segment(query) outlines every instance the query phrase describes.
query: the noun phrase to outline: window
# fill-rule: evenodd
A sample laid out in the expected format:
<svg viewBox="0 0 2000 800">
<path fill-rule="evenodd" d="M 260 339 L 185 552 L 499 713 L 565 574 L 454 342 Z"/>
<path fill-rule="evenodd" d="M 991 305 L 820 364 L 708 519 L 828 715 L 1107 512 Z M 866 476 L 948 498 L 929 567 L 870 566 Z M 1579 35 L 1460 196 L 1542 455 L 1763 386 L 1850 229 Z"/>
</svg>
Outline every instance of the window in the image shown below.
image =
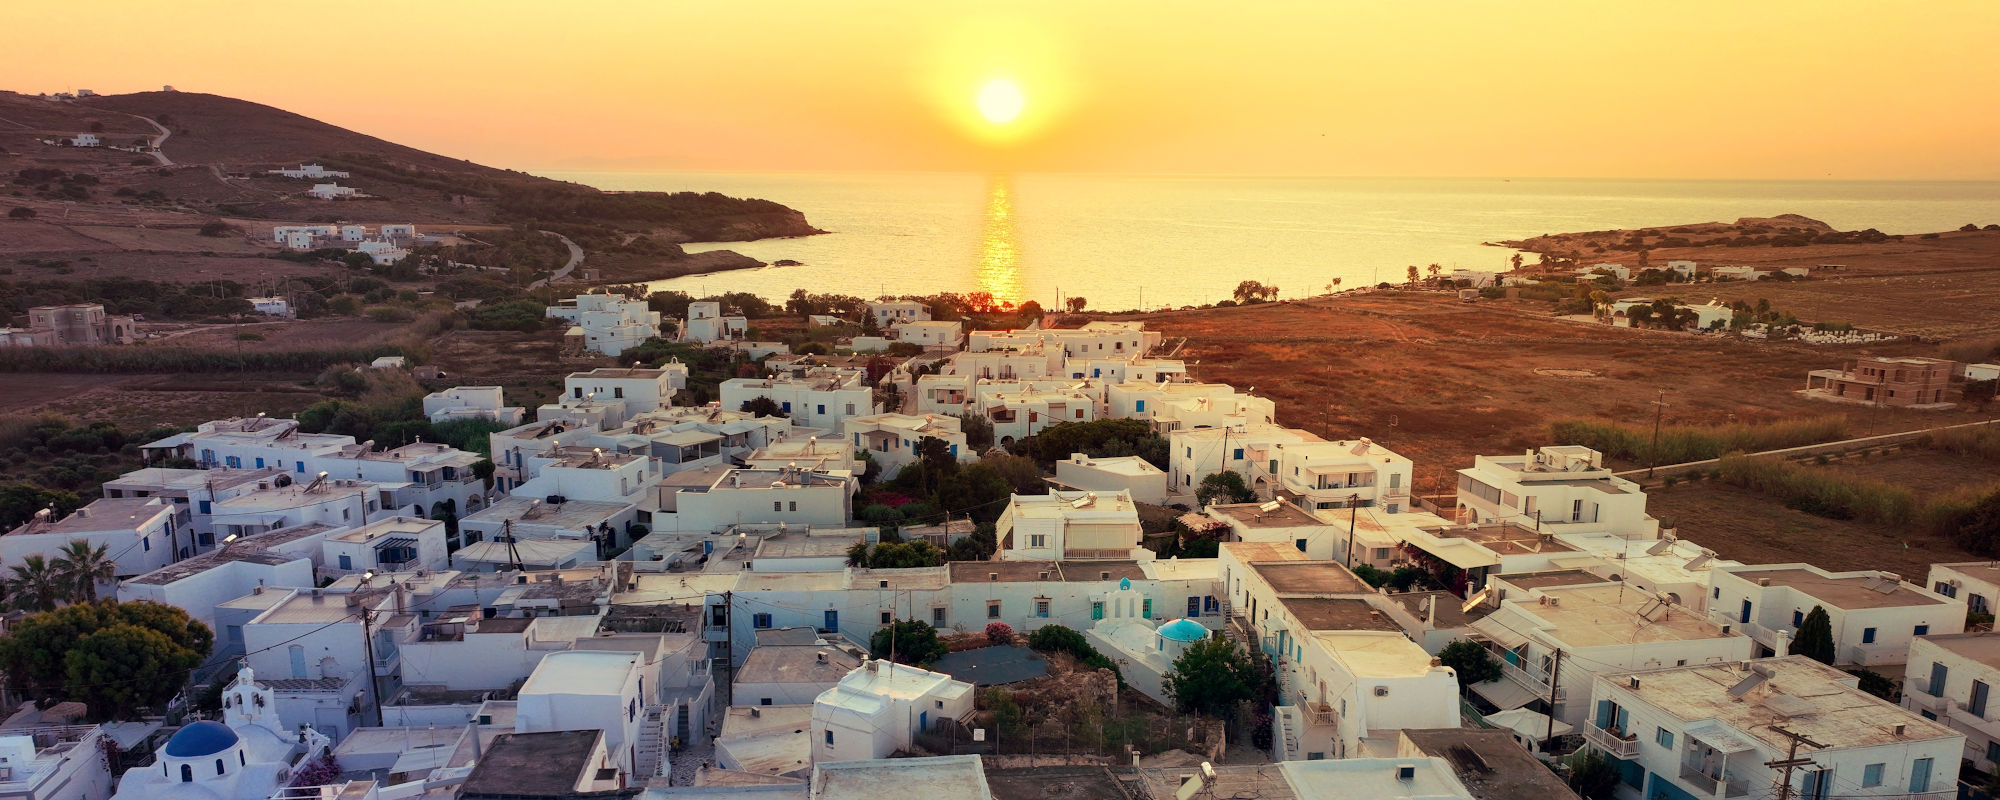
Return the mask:
<svg viewBox="0 0 2000 800">
<path fill-rule="evenodd" d="M 1801 627 L 1802 625 L 1804 614 L 1801 610 L 1795 609 L 1792 615 L 1792 620 L 1791 624 L 1795 628 Z"/>
<path fill-rule="evenodd" d="M 825 414 L 825 404 L 816 404 L 816 414 Z"/>
<path fill-rule="evenodd" d="M 797 511 L 797 505 L 796 501 L 788 501 L 788 511 L 795 512 Z"/>
<path fill-rule="evenodd" d="M 850 416 L 855 414 L 855 406 L 852 402 L 845 404 L 845 414 Z"/>
<path fill-rule="evenodd" d="M 768 697 L 760 699 L 759 705 L 764 706 L 769 706 L 773 705 L 773 699 Z"/>
<path fill-rule="evenodd" d="M 1233 459 L 1239 461 L 1244 459 L 1245 452 L 1243 448 L 1236 448 L 1233 452 Z"/>
<path fill-rule="evenodd" d="M 1719 599 L 1720 595 L 1720 588 L 1719 587 L 1712 589 L 1712 599 Z"/>
<path fill-rule="evenodd" d="M 880 613 L 880 622 L 884 625 L 889 625 L 892 621 L 892 611 L 885 610 Z"/>
<path fill-rule="evenodd" d="M 1657 728 L 1655 740 L 1658 745 L 1671 750 L 1674 747 L 1675 737 L 1674 733 L 1664 728 Z"/>
<path fill-rule="evenodd" d="M 944 607 L 934 607 L 932 617 L 933 628 L 941 628 L 946 626 L 947 622 L 947 609 Z"/>
<path fill-rule="evenodd" d="M 187 764 L 181 764 L 181 782 L 193 782 L 193 773 L 191 765 Z"/>
<path fill-rule="evenodd" d="M 1927 624 L 1919 624 L 1914 627 L 1913 635 L 1921 637 L 1927 635 L 1929 627 Z"/>
<path fill-rule="evenodd" d="M 614 387 L 613 392 L 615 399 L 622 399 L 624 396 L 623 387 Z"/>
<path fill-rule="evenodd" d="M 753 627 L 760 630 L 769 629 L 773 626 L 770 613 L 757 613 L 753 615 Z"/>
<path fill-rule="evenodd" d="M 783 512 L 783 501 L 773 501 L 773 512 Z"/>
<path fill-rule="evenodd" d="M 150 537 L 149 536 L 145 537 L 142 537 L 142 549 L 146 551 L 150 551 Z"/>
<path fill-rule="evenodd" d="M 1046 536 L 1042 534 L 1034 534 L 1029 537 L 1030 543 L 1030 547 L 1039 548 L 1046 546 Z"/>
<path fill-rule="evenodd" d="M 1980 718 L 1985 716 L 1988 697 L 1990 690 L 1989 685 L 1983 681 L 1975 680 L 1972 685 L 1970 696 L 1966 707 L 1968 712 Z"/>
<path fill-rule="evenodd" d="M 1864 644 L 1874 643 L 1876 638 L 1876 628 L 1872 627 L 1864 628 L 1862 640 Z"/>
<path fill-rule="evenodd" d="M 1948 582 L 1940 581 L 1934 584 L 1934 591 L 1946 597 L 1956 597 L 1957 593 L 1957 588 Z"/>
<path fill-rule="evenodd" d="M 1995 742 L 1989 741 L 1986 750 L 1986 760 L 2000 762 L 2000 742 Z"/>
<path fill-rule="evenodd" d="M 215 761 L 215 769 L 217 775 L 225 775 L 225 763 L 223 759 L 217 758 Z"/>
<path fill-rule="evenodd" d="M 1862 785 L 1864 788 L 1881 786 L 1883 782 L 1883 776 L 1885 764 L 1881 763 L 1866 764 L 1863 771 Z"/>
<path fill-rule="evenodd" d="M 992 619 L 999 619 L 1001 616 L 1001 601 L 989 601 L 987 608 L 987 618 Z"/>
<path fill-rule="evenodd" d="M 824 733 L 824 740 L 826 745 L 830 747 L 834 744 L 834 734 L 832 730 L 826 730 Z"/>
<path fill-rule="evenodd" d="M 1385 561 L 1389 559 L 1391 548 L 1374 548 L 1374 559 L 1378 561 Z"/>
<path fill-rule="evenodd" d="M 1307 539 L 1303 538 L 1295 539 L 1295 548 L 1300 552 L 1305 552 L 1307 548 Z"/>
<path fill-rule="evenodd" d="M 1050 616 L 1050 600 L 1039 598 L 1035 602 L 1036 616 L 1040 618 L 1046 618 Z"/>
</svg>

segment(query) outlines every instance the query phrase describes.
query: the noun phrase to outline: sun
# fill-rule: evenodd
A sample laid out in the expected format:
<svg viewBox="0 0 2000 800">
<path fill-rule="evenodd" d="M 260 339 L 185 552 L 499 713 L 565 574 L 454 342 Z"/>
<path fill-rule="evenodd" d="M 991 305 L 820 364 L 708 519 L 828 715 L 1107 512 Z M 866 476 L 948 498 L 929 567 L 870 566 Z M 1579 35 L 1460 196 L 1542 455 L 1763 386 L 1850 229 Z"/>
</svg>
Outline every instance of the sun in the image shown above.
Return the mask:
<svg viewBox="0 0 2000 800">
<path fill-rule="evenodd" d="M 976 104 L 982 117 L 990 123 L 997 125 L 1006 125 L 1015 121 L 1025 108 L 1026 99 L 1019 85 L 1011 79 L 997 78 L 987 82 L 980 88 L 976 100 Z"/>
</svg>

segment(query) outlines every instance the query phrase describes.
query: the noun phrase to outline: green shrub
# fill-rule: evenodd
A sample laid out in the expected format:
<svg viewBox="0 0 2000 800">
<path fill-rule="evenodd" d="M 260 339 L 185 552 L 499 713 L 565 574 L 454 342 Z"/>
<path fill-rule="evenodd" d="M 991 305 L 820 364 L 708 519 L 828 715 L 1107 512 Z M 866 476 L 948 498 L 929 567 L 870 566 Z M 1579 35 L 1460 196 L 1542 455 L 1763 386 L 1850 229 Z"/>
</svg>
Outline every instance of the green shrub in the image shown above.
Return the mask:
<svg viewBox="0 0 2000 800">
<path fill-rule="evenodd" d="M 1657 462 L 1654 457 L 1652 426 L 1625 424 L 1601 420 L 1567 419 L 1550 423 L 1550 437 L 1560 444 L 1581 444 L 1609 456 L 1637 463 L 1677 464 L 1717 458 L 1729 452 L 1757 452 L 1839 440 L 1846 437 L 1846 417 L 1835 415 L 1758 424 L 1736 424 L 1717 426 L 1668 426 L 1660 430 Z"/>
<path fill-rule="evenodd" d="M 1789 508 L 1833 519 L 1856 519 L 1885 524 L 1905 524 L 1915 517 L 1918 507 L 1915 497 L 1909 490 L 1881 482 L 1826 473 L 1778 459 L 1728 456 L 1721 461 L 1722 480 L 1733 485 L 1781 498 Z"/>
</svg>

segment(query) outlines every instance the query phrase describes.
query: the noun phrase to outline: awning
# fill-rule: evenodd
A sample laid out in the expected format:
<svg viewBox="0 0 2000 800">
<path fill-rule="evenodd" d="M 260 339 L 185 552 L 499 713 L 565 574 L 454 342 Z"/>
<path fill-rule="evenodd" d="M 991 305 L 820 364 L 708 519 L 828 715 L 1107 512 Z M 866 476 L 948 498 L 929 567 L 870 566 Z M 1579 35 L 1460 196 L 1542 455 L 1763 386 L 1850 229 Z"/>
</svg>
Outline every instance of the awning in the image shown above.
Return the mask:
<svg viewBox="0 0 2000 800">
<path fill-rule="evenodd" d="M 1739 737 L 1735 732 L 1718 721 L 1712 719 L 1698 722 L 1684 728 L 1685 735 L 1697 740 L 1707 746 L 1725 754 L 1749 751 L 1753 749 L 1753 745 Z"/>
<path fill-rule="evenodd" d="M 398 756 L 390 771 L 391 774 L 405 774 L 431 771 L 446 765 L 455 749 L 449 746 L 425 746 L 404 751 Z"/>
<path fill-rule="evenodd" d="M 1471 685 L 1471 689 L 1503 711 L 1517 709 L 1539 698 L 1536 694 L 1512 680 L 1501 678 Z"/>
<path fill-rule="evenodd" d="M 1474 569 L 1499 565 L 1500 559 L 1498 555 L 1485 547 L 1462 540 L 1443 539 L 1427 543 L 1411 542 L 1415 545 L 1452 565 L 1461 569 Z"/>
<path fill-rule="evenodd" d="M 1573 726 L 1556 720 L 1552 727 L 1548 716 L 1540 713 L 1523 709 L 1511 709 L 1484 716 L 1487 723 L 1516 732 L 1531 740 L 1542 741 L 1552 736 L 1559 737 L 1573 732 Z"/>
<path fill-rule="evenodd" d="M 1471 627 L 1476 633 L 1508 650 L 1513 650 L 1528 642 L 1527 635 L 1503 624 L 1491 616 L 1472 622 Z"/>
<path fill-rule="evenodd" d="M 417 548 L 418 543 L 415 538 L 402 536 L 390 536 L 377 539 L 374 544 L 374 549 L 379 553 L 385 549 L 402 547 L 413 550 Z"/>
</svg>

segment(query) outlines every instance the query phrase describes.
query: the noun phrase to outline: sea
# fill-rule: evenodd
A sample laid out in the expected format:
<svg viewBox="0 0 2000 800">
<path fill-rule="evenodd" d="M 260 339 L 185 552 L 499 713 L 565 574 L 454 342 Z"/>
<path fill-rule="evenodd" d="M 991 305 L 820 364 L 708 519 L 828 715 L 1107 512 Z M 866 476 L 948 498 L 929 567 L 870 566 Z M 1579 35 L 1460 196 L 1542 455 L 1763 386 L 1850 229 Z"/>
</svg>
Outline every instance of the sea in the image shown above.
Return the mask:
<svg viewBox="0 0 2000 800">
<path fill-rule="evenodd" d="M 1873 228 L 1892 234 L 1916 234 L 2000 222 L 2000 182 L 1300 178 L 1065 174 L 614 172 L 557 172 L 548 175 L 609 190 L 710 191 L 769 199 L 799 210 L 825 235 L 746 242 L 688 244 L 688 251 L 732 249 L 770 263 L 786 258 L 801 264 L 687 277 L 650 284 L 701 296 L 740 290 L 779 300 L 798 289 L 863 296 L 987 292 L 1007 302 L 1034 300 L 1049 307 L 1066 298 L 1084 297 L 1088 308 L 1110 310 L 1170 308 L 1225 300 L 1242 280 L 1277 286 L 1282 298 L 1403 280 L 1408 266 L 1506 270 L 1514 250 L 1482 244 L 1545 234 L 1801 214 L 1845 230 Z"/>
</svg>

